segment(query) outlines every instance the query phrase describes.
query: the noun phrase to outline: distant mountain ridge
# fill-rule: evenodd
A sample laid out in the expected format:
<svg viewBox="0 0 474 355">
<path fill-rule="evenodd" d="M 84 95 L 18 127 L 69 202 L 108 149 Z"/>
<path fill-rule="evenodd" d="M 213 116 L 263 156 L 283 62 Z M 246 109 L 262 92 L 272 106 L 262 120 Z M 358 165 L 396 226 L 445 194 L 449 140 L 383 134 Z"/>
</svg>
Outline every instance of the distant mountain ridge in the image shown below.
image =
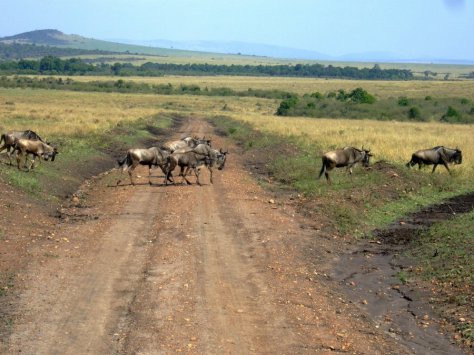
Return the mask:
<svg viewBox="0 0 474 355">
<path fill-rule="evenodd" d="M 324 61 L 382 63 L 427 63 L 473 65 L 474 60 L 461 60 L 441 58 L 404 58 L 396 54 L 384 52 L 374 52 L 354 53 L 338 56 L 332 56 L 315 51 L 274 45 L 252 43 L 233 41 L 228 42 L 208 41 L 196 41 L 144 40 L 132 40 L 116 39 L 108 41 L 89 38 L 73 34 L 67 34 L 55 29 L 42 29 L 0 38 L 0 43 L 9 44 L 15 43 L 20 44 L 30 44 L 46 46 L 83 49 L 146 55 L 186 57 L 193 56 L 206 56 L 212 54 L 254 56 L 278 59 Z"/>
<path fill-rule="evenodd" d="M 129 44 L 119 43 L 88 38 L 79 35 L 71 34 L 67 34 L 55 29 L 45 29 L 26 32 L 15 35 L 0 38 L 0 43 L 9 44 L 17 43 L 18 44 L 30 44 L 46 46 L 74 48 L 89 50 L 97 50 L 113 52 L 119 52 L 133 54 L 149 55 L 168 56 L 182 56 L 199 55 L 199 53 L 183 50 L 163 48 L 156 48 L 148 46 L 144 46 Z"/>
</svg>

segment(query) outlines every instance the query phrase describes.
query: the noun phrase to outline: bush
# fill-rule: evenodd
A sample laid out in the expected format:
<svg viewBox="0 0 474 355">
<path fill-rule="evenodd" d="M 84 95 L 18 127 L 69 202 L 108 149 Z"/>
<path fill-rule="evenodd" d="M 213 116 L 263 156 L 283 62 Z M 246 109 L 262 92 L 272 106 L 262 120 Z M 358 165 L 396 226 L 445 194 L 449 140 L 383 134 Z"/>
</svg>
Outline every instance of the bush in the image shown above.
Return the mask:
<svg viewBox="0 0 474 355">
<path fill-rule="evenodd" d="M 310 97 L 315 98 L 319 100 L 323 99 L 323 95 L 319 92 L 315 92 L 311 94 Z"/>
<path fill-rule="evenodd" d="M 461 119 L 461 115 L 456 109 L 451 106 L 449 106 L 445 115 L 443 115 L 441 119 L 442 121 L 451 122 L 455 122 L 460 120 Z"/>
<path fill-rule="evenodd" d="M 403 96 L 401 97 L 399 97 L 398 101 L 398 105 L 403 106 L 408 106 L 409 104 L 409 99 L 407 97 Z"/>
<path fill-rule="evenodd" d="M 293 96 L 281 102 L 279 107 L 277 110 L 276 114 L 280 116 L 283 116 L 288 115 L 289 111 L 296 106 L 298 100 L 296 96 Z"/>
<path fill-rule="evenodd" d="M 355 88 L 348 96 L 352 102 L 358 103 L 371 104 L 375 102 L 376 101 L 374 96 L 370 95 L 367 91 L 361 88 Z"/>
<path fill-rule="evenodd" d="M 419 108 L 417 107 L 411 107 L 408 112 L 408 117 L 411 119 L 419 119 L 421 116 L 421 112 Z"/>
</svg>

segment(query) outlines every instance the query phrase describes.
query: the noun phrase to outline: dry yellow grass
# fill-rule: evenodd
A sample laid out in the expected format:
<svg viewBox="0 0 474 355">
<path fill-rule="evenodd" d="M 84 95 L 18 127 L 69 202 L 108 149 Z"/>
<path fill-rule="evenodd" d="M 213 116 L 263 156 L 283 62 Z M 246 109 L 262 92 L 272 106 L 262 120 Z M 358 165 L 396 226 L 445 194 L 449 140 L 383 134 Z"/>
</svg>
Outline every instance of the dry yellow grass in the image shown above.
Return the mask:
<svg viewBox="0 0 474 355">
<path fill-rule="evenodd" d="M 238 120 L 250 123 L 258 130 L 289 136 L 300 137 L 309 145 L 315 142 L 324 150 L 350 145 L 370 147 L 377 158 L 401 163 L 409 160 L 411 153 L 419 149 L 440 145 L 451 147 L 459 146 L 463 151 L 465 158 L 462 166 L 455 169 L 474 176 L 474 165 L 471 158 L 474 154 L 474 126 L 431 123 L 384 122 L 369 120 L 344 120 L 276 117 L 274 114 L 279 104 L 279 100 L 251 98 L 191 96 L 184 95 L 176 96 L 106 93 L 89 93 L 47 90 L 0 89 L 0 130 L 31 128 L 45 135 L 85 135 L 91 132 L 104 131 L 122 121 L 130 121 L 162 113 L 177 112 L 183 115 L 202 116 L 226 115 Z M 346 86 L 345 88 L 370 85 L 367 89 L 380 95 L 395 96 L 403 94 L 410 96 L 438 95 L 442 97 L 450 95 L 474 98 L 474 82 L 385 82 L 331 81 L 309 79 L 210 77 L 169 77 L 165 78 L 136 78 L 136 80 L 158 83 L 170 82 L 174 85 L 195 83 L 202 86 L 227 86 L 235 89 L 254 88 L 278 88 L 284 90 L 305 92 L 330 90 Z M 89 78 L 76 78 L 76 80 L 93 80 Z"/>
<path fill-rule="evenodd" d="M 227 87 L 239 91 L 244 91 L 250 88 L 266 90 L 273 89 L 292 92 L 300 94 L 311 93 L 318 91 L 324 93 L 341 89 L 348 91 L 361 87 L 378 98 L 384 98 L 405 96 L 413 98 L 424 98 L 429 95 L 435 97 L 452 97 L 474 99 L 474 80 L 458 81 L 375 81 L 324 79 L 307 78 L 261 77 L 219 76 L 166 76 L 164 77 L 132 77 L 120 78 L 123 80 L 165 85 L 169 83 L 174 86 L 195 84 L 203 88 Z M 71 79 L 84 82 L 95 80 L 118 80 L 118 77 L 88 76 L 78 76 Z"/>
<path fill-rule="evenodd" d="M 414 151 L 439 145 L 443 145 L 454 148 L 459 147 L 463 152 L 465 159 L 461 170 L 464 170 L 470 174 L 474 174 L 474 162 L 469 158 L 474 156 L 474 125 L 450 125 L 438 123 L 423 123 L 385 122 L 369 120 L 347 120 L 295 118 L 286 118 L 255 114 L 241 116 L 235 114 L 234 118 L 251 124 L 261 131 L 275 133 L 280 135 L 301 137 L 305 143 L 309 145 L 316 141 L 325 150 L 346 146 L 366 147 L 371 149 L 376 158 L 400 163 L 408 161 Z"/>
<path fill-rule="evenodd" d="M 114 126 L 120 121 L 132 121 L 142 117 L 146 117 L 156 113 L 155 103 L 145 96 L 135 95 L 90 93 L 44 90 L 16 89 L 12 90 L 0 89 L 0 128 L 4 130 L 23 129 L 28 128 L 49 135 L 84 135 L 94 131 L 102 131 Z"/>
</svg>

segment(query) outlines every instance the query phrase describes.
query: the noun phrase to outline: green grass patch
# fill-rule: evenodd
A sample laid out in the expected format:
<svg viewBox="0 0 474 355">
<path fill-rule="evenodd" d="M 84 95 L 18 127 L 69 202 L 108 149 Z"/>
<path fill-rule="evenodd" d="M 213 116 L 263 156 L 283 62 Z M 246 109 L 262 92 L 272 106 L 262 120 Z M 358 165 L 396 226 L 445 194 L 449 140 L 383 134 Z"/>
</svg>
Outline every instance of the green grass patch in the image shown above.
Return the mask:
<svg viewBox="0 0 474 355">
<path fill-rule="evenodd" d="M 295 95 L 282 101 L 275 114 L 282 116 L 290 116 L 324 118 L 371 119 L 386 121 L 390 120 L 403 121 L 411 121 L 461 123 L 474 123 L 474 114 L 469 100 L 465 98 L 430 97 L 430 99 L 422 98 L 410 98 L 403 96 L 396 98 L 392 97 L 381 99 L 377 99 L 361 88 L 348 93 L 341 89 L 337 92 L 330 92 L 323 94 L 317 93 L 300 96 Z"/>
<path fill-rule="evenodd" d="M 438 308 L 455 326 L 463 342 L 474 346 L 474 223 L 474 210 L 468 213 L 456 216 L 452 219 L 436 223 L 429 231 L 422 233 L 418 239 L 412 242 L 407 253 L 414 261 L 415 277 L 421 278 L 430 283 L 430 287 L 434 293 L 433 301 L 437 305 L 443 305 Z"/>
<path fill-rule="evenodd" d="M 155 139 L 157 134 L 163 134 L 173 123 L 179 117 L 159 115 L 139 119 L 135 121 L 123 122 L 108 131 L 100 132 L 92 132 L 87 135 L 80 135 L 65 137 L 54 136 L 48 137 L 52 144 L 58 148 L 59 153 L 54 162 L 48 161 L 43 161 L 38 166 L 38 158 L 35 168 L 29 172 L 19 170 L 14 166 L 6 166 L 0 170 L 0 175 L 4 181 L 24 191 L 37 198 L 52 201 L 56 201 L 76 190 L 86 177 L 97 174 L 114 166 L 115 160 L 108 154 L 119 155 L 131 147 L 143 146 Z"/>
<path fill-rule="evenodd" d="M 441 282 L 448 282 L 456 284 L 461 288 L 467 286 L 474 288 L 474 211 L 456 217 L 452 220 L 444 221 L 436 224 L 426 233 L 422 234 L 420 238 L 413 244 L 410 254 L 418 259 L 423 269 L 422 275 L 427 279 L 435 278 Z M 474 305 L 474 296 L 472 299 Z"/>
<path fill-rule="evenodd" d="M 219 116 L 211 119 L 222 134 L 234 139 L 246 150 L 250 150 L 257 159 L 263 160 L 263 167 L 257 171 L 268 176 L 273 181 L 272 188 L 294 191 L 317 203 L 313 207 L 315 211 L 327 217 L 339 232 L 359 237 L 369 235 L 373 229 L 383 227 L 408 213 L 450 197 L 473 190 L 470 178 L 453 173 L 452 176 L 444 172 L 431 174 L 430 170 L 422 171 L 407 168 L 401 164 L 391 164 L 384 162 L 371 162 L 371 168 L 367 170 L 358 165 L 354 166 L 352 179 L 345 169 L 334 169 L 330 173 L 333 184 L 328 186 L 324 177 L 317 179 L 322 165 L 321 158 L 323 150 L 317 143 L 309 144 L 297 137 L 283 137 L 257 131 L 249 124 L 238 122 L 226 116 Z"/>
</svg>

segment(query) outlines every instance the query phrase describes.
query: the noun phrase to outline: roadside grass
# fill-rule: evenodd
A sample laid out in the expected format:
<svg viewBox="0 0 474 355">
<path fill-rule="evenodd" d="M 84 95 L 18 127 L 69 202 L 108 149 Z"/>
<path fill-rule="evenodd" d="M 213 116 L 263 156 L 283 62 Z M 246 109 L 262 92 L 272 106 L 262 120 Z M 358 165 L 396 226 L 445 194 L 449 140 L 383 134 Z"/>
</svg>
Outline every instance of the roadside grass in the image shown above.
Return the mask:
<svg viewBox="0 0 474 355">
<path fill-rule="evenodd" d="M 416 261 L 417 265 L 412 269 L 417 277 L 421 277 L 430 284 L 430 288 L 436 293 L 432 303 L 438 304 L 442 303 L 448 306 L 444 313 L 455 325 L 459 334 L 468 345 L 474 346 L 474 311 L 472 307 L 474 301 L 474 211 L 465 214 L 456 216 L 450 220 L 437 223 L 426 232 L 421 234 L 419 238 L 411 243 L 407 254 Z"/>
<path fill-rule="evenodd" d="M 292 92 L 301 95 L 319 92 L 323 94 L 331 92 L 336 92 L 341 89 L 349 92 L 359 87 L 363 88 L 380 100 L 405 96 L 411 99 L 420 99 L 425 100 L 426 97 L 432 97 L 433 101 L 437 98 L 455 98 L 464 97 L 474 99 L 474 80 L 456 81 L 427 81 L 423 80 L 403 81 L 372 81 L 333 79 L 305 78 L 231 76 L 174 76 L 152 77 L 142 77 L 130 76 L 124 80 L 153 85 L 166 85 L 170 84 L 175 87 L 186 86 L 198 86 L 202 89 L 212 89 L 226 87 L 236 91 L 244 91 L 249 89 L 260 90 L 276 90 Z M 74 76 L 73 80 L 79 82 L 105 81 L 118 80 L 116 76 Z M 54 76 L 66 80 L 68 76 Z"/>
<path fill-rule="evenodd" d="M 401 217 L 431 204 L 438 203 L 447 198 L 472 191 L 472 171 L 469 167 L 460 171 L 459 166 L 453 167 L 453 176 L 442 170 L 431 175 L 431 169 L 409 169 L 401 162 L 375 161 L 369 169 L 355 168 L 352 180 L 345 171 L 336 169 L 331 172 L 334 184 L 328 185 L 323 179 L 317 180 L 321 163 L 321 143 L 309 144 L 307 138 L 294 135 L 280 135 L 256 129 L 254 124 L 225 116 L 210 118 L 222 133 L 234 139 L 253 156 L 264 162 L 248 164 L 259 164 L 258 173 L 262 175 L 266 187 L 293 196 L 302 196 L 298 205 L 302 212 L 311 217 L 319 215 L 324 223 L 330 225 L 340 234 L 355 238 L 372 238 L 372 231 L 377 228 L 383 228 Z M 414 267 L 399 272 L 396 276 L 404 284 L 423 278 L 434 296 L 430 300 L 438 311 L 455 327 L 456 339 L 469 347 L 474 346 L 474 235 L 474 211 L 436 225 L 408 245 L 408 254 L 414 262 Z"/>
<path fill-rule="evenodd" d="M 39 199 L 51 202 L 57 202 L 75 190 L 87 177 L 104 171 L 113 167 L 115 163 L 111 156 L 117 157 L 123 154 L 128 148 L 145 146 L 147 141 L 155 141 L 155 134 L 164 132 L 169 128 L 176 117 L 172 115 L 153 115 L 148 117 L 140 118 L 133 121 L 118 122 L 116 126 L 107 130 L 97 131 L 92 131 L 85 136 L 81 132 L 76 136 L 72 134 L 66 135 L 52 135 L 48 137 L 58 149 L 59 153 L 54 162 L 48 161 L 42 161 L 40 165 L 36 159 L 36 167 L 29 172 L 17 169 L 16 165 L 12 166 L 5 165 L 0 171 L 5 181 Z"/>
<path fill-rule="evenodd" d="M 312 201 L 312 209 L 317 213 L 325 215 L 339 232 L 357 237 L 368 236 L 373 229 L 383 227 L 406 214 L 429 204 L 435 203 L 449 197 L 467 192 L 472 190 L 471 167 L 459 172 L 459 166 L 453 167 L 453 176 L 442 170 L 431 175 L 431 169 L 409 169 L 401 162 L 389 162 L 376 158 L 369 169 L 365 169 L 360 166 L 354 166 L 352 179 L 344 169 L 334 169 L 330 174 L 333 184 L 327 184 L 324 177 L 318 178 L 321 167 L 321 155 L 324 150 L 321 141 L 310 142 L 308 134 L 299 135 L 293 134 L 277 134 L 273 131 L 257 128 L 259 123 L 236 120 L 232 117 L 219 115 L 210 119 L 218 128 L 219 132 L 234 139 L 246 150 L 261 154 L 266 161 L 257 171 L 267 176 L 274 188 L 287 191 L 293 191 L 303 196 L 308 201 Z M 326 141 L 334 137 L 328 134 Z"/>
</svg>

